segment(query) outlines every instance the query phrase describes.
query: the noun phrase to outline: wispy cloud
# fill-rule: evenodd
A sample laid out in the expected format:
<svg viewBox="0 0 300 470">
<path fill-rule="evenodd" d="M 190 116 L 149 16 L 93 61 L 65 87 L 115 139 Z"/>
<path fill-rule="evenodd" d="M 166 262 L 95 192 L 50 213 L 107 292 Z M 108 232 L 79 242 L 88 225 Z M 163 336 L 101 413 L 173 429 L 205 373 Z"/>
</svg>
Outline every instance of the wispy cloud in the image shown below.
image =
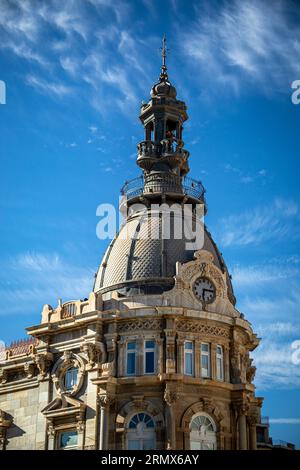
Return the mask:
<svg viewBox="0 0 300 470">
<path fill-rule="evenodd" d="M 257 171 L 258 172 L 252 174 L 246 173 L 241 169 L 231 165 L 231 164 L 228 163 L 224 165 L 225 172 L 230 172 L 236 174 L 238 177 L 240 182 L 247 184 L 251 183 L 256 182 L 259 180 L 264 181 L 265 177 L 267 176 L 267 172 L 265 169 L 261 169 Z"/>
<path fill-rule="evenodd" d="M 267 2 L 245 0 L 241 2 L 237 0 L 231 2 L 226 2 L 217 9 L 214 4 L 203 2 L 195 7 L 195 18 L 183 32 L 179 30 L 180 39 L 183 43 L 186 54 L 192 59 L 193 63 L 201 67 L 201 76 L 209 79 L 210 83 L 214 86 L 223 84 L 237 92 L 253 83 L 259 84 L 260 89 L 268 93 L 274 90 L 287 90 L 294 78 L 299 76 L 300 70 L 300 32 L 296 21 L 299 17 L 299 10 L 294 2 L 283 2 L 279 1 Z"/>
<path fill-rule="evenodd" d="M 5 261 L 6 268 L 5 275 L 0 275 L 0 314 L 4 315 L 8 314 L 12 315 L 21 311 L 25 314 L 31 313 L 36 313 L 37 320 L 44 303 L 49 303 L 55 306 L 58 298 L 62 298 L 66 300 L 86 297 L 89 293 L 92 287 L 92 282 L 94 273 L 92 269 L 71 264 L 55 253 L 48 254 L 35 252 L 27 252 Z"/>
<path fill-rule="evenodd" d="M 270 418 L 269 421 L 272 424 L 296 424 L 296 425 L 300 424 L 300 418 Z"/>
<path fill-rule="evenodd" d="M 40 91 L 47 94 L 54 95 L 58 97 L 61 97 L 69 94 L 73 91 L 70 87 L 63 85 L 65 84 L 50 82 L 44 79 L 38 77 L 34 75 L 27 75 L 26 79 L 26 83 Z"/>
<path fill-rule="evenodd" d="M 122 111 L 138 104 L 138 89 L 142 92 L 148 79 L 147 71 L 150 69 L 143 59 L 150 45 L 128 24 L 131 8 L 130 2 L 118 0 L 113 2 L 109 0 L 73 0 L 63 3 L 57 0 L 36 2 L 32 0 L 10 2 L 4 0 L 1 5 L 0 28 L 0 49 L 5 48 L 17 56 L 37 65 L 26 78 L 26 83 L 44 94 L 64 98 L 75 86 L 81 85 L 81 92 L 77 97 L 89 100 L 90 104 L 102 113 L 113 104 Z M 132 76 L 139 77 L 133 87 Z M 86 89 L 82 85 L 88 85 Z"/>
<path fill-rule="evenodd" d="M 299 226 L 299 207 L 297 203 L 291 200 L 290 201 L 277 198 L 271 204 L 257 207 L 236 215 L 231 215 L 227 218 L 223 218 L 220 222 L 219 238 L 223 246 L 244 246 L 252 244 L 258 244 L 272 240 L 275 242 L 281 241 L 283 237 L 288 236 L 292 239 L 297 237 Z"/>
</svg>

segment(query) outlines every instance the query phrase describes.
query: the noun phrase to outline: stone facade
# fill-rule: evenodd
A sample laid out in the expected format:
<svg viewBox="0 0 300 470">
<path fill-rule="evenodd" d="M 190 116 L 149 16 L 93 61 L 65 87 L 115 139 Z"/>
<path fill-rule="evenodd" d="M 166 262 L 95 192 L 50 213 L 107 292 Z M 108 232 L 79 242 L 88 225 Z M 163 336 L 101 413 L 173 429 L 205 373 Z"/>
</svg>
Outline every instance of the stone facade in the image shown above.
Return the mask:
<svg viewBox="0 0 300 470">
<path fill-rule="evenodd" d="M 191 250 L 186 247 L 186 240 L 171 235 L 169 239 L 138 238 L 137 234 L 145 233 L 153 226 L 161 228 L 161 217 L 149 207 L 154 203 L 191 205 L 193 221 L 197 220 L 196 206 L 200 205 L 206 213 L 204 189 L 200 182 L 187 179 L 189 152 L 183 149 L 182 124 L 187 118 L 185 103 L 176 99 L 176 90 L 169 82 L 166 70 L 164 45 L 162 70 L 159 81 L 152 89 L 150 103 L 142 105 L 140 118 L 145 130 L 145 141 L 139 144 L 137 162 L 143 173 L 143 187 L 128 182 L 123 190 L 122 210 L 126 210 L 125 225 L 110 245 L 100 265 L 94 288 L 88 299 L 61 303 L 55 309 L 46 304 L 43 309 L 41 323 L 27 329 L 30 339 L 10 346 L 0 365 L 0 448 L 8 449 L 257 449 L 256 429 L 261 421 L 262 398 L 256 397 L 253 382 L 255 370 L 249 353 L 260 343 L 249 323 L 237 309 L 229 274 L 221 254 L 204 226 L 202 249 Z M 146 212 L 133 208 L 136 202 L 144 204 Z M 130 228 L 127 239 L 121 236 L 126 228 Z"/>
<path fill-rule="evenodd" d="M 190 449 L 190 424 L 193 417 L 202 412 L 210 416 L 216 427 L 216 447 L 220 449 L 256 449 L 256 426 L 260 421 L 261 398 L 255 398 L 253 381 L 254 370 L 248 353 L 257 346 L 258 341 L 249 324 L 228 300 L 223 273 L 213 265 L 211 254 L 203 250 L 196 252 L 195 260 L 182 265 L 178 263 L 174 288 L 158 296 L 151 296 L 151 305 L 147 296 L 120 300 L 115 293 L 109 301 L 103 301 L 100 294 L 92 293 L 87 301 L 77 301 L 70 309 L 70 302 L 53 309 L 46 304 L 43 311 L 41 324 L 27 330 L 37 341 L 23 345 L 23 353 L 13 349 L 7 351 L 7 360 L 2 363 L 0 393 L 2 416 L 0 423 L 2 446 L 8 449 L 51 449 L 59 447 L 58 439 L 61 431 L 72 429 L 78 433 L 77 447 L 83 449 L 127 449 L 126 435 L 129 421 L 135 414 L 143 412 L 152 417 L 155 423 L 156 449 Z M 212 278 L 218 287 L 215 301 L 204 309 L 195 297 L 191 288 L 194 278 L 202 270 Z M 155 340 L 155 370 L 153 374 L 144 375 L 144 344 L 146 340 Z M 133 377 L 126 374 L 126 345 L 132 341 L 137 341 L 136 372 Z M 184 344 L 187 340 L 194 345 L 194 373 L 186 376 L 184 368 Z M 204 379 L 201 374 L 201 343 L 210 344 L 210 376 Z M 64 375 L 71 366 L 78 369 L 77 383 L 72 391 L 64 391 Z M 222 346 L 224 370 L 223 379 L 217 379 L 216 346 Z"/>
</svg>

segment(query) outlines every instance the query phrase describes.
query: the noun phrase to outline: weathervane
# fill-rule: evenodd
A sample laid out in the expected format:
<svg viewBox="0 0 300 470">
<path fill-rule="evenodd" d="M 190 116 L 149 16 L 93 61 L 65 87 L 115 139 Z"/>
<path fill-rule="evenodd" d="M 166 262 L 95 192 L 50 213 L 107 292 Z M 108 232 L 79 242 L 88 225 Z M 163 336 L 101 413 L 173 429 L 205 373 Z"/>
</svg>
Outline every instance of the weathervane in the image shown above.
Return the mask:
<svg viewBox="0 0 300 470">
<path fill-rule="evenodd" d="M 168 80 L 168 77 L 166 63 L 167 52 L 169 52 L 169 51 L 166 47 L 166 36 L 165 33 L 163 37 L 161 50 L 162 52 L 162 64 L 160 78 L 161 81 L 164 81 Z"/>
</svg>

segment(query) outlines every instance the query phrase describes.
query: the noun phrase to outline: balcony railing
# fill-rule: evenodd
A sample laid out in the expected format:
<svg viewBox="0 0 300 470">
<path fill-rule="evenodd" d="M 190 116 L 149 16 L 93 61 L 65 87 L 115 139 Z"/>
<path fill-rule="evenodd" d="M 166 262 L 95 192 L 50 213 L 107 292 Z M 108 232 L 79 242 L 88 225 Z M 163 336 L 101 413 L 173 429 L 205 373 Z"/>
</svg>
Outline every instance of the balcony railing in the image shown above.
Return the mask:
<svg viewBox="0 0 300 470">
<path fill-rule="evenodd" d="M 182 194 L 204 202 L 204 198 L 205 190 L 201 182 L 188 177 L 182 179 Z M 121 190 L 121 194 L 127 198 L 128 201 L 142 195 L 144 191 L 144 182 L 143 175 L 139 177 L 125 183 Z M 155 194 L 156 184 L 154 180 L 152 183 L 147 182 L 147 189 L 149 189 L 149 184 L 153 184 L 153 194 Z"/>
<path fill-rule="evenodd" d="M 269 425 L 269 416 L 262 416 L 260 422 L 261 420 L 261 424 L 265 425 Z"/>
<path fill-rule="evenodd" d="M 75 316 L 77 312 L 77 306 L 75 302 L 68 302 L 62 305 L 62 319 L 67 318 Z"/>
<path fill-rule="evenodd" d="M 274 439 L 272 440 L 273 446 L 280 447 L 282 447 L 290 449 L 294 449 L 295 447 L 295 445 L 291 443 L 282 440 Z"/>
<path fill-rule="evenodd" d="M 157 144 L 152 141 L 148 140 L 140 142 L 137 146 L 138 154 L 138 158 L 142 158 L 159 157 L 166 155 L 181 154 L 182 156 L 188 158 L 189 152 L 183 149 L 184 141 L 174 138 L 172 139 L 165 139 L 161 141 L 161 142 Z"/>
</svg>

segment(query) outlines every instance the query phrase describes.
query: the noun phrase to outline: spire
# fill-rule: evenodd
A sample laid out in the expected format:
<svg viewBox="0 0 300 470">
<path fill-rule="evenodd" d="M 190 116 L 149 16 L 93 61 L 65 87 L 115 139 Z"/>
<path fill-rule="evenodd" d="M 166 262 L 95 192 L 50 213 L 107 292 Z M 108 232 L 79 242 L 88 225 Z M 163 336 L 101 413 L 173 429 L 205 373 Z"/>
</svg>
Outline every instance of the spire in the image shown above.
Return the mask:
<svg viewBox="0 0 300 470">
<path fill-rule="evenodd" d="M 166 47 L 166 35 L 164 34 L 162 41 L 162 45 L 161 49 L 162 53 L 162 64 L 160 76 L 160 81 L 167 81 L 168 79 L 167 69 L 166 64 L 166 59 L 168 50 Z"/>
</svg>

